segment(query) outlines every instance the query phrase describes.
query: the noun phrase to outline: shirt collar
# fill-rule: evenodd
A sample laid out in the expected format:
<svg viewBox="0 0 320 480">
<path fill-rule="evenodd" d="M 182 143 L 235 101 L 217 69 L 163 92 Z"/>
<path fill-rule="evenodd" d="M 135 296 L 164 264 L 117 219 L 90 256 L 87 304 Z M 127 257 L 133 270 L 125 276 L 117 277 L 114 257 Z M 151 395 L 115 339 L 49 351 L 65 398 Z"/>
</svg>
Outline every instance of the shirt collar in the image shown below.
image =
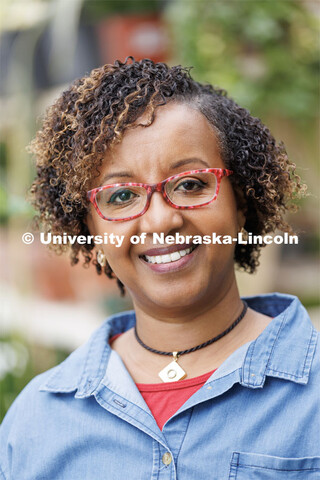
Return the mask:
<svg viewBox="0 0 320 480">
<path fill-rule="evenodd" d="M 275 317 L 257 339 L 250 343 L 243 366 L 241 384 L 253 388 L 258 388 L 263 386 L 266 376 L 270 376 L 288 380 L 302 384 L 307 384 L 313 357 L 315 351 L 318 333 L 313 326 L 306 310 L 297 297 L 281 294 L 274 294 L 257 297 L 247 298 L 250 307 L 262 313 Z"/>
<path fill-rule="evenodd" d="M 303 384 L 307 384 L 316 344 L 317 333 L 313 326 L 305 309 L 296 297 L 279 293 L 245 298 L 251 308 L 274 318 L 256 340 L 250 342 L 243 362 L 240 383 L 244 386 L 252 388 L 261 388 L 267 375 Z M 88 342 L 76 350 L 61 364 L 50 371 L 49 377 L 41 386 L 39 390 L 60 393 L 67 393 L 76 391 L 76 398 L 88 397 L 97 389 L 104 377 L 111 351 L 108 341 L 112 336 L 126 331 L 135 325 L 135 315 L 133 311 L 129 311 L 112 316 L 97 330 L 93 334 Z"/>
<path fill-rule="evenodd" d="M 89 396 L 96 390 L 104 376 L 109 359 L 111 350 L 108 340 L 116 334 L 125 332 L 134 326 L 136 321 L 134 310 L 117 314 L 112 316 L 108 319 L 93 333 L 88 342 L 73 352 L 66 360 L 56 367 L 52 368 L 52 373 L 44 384 L 41 385 L 40 390 L 61 393 L 68 393 L 77 390 L 76 397 L 84 397 Z"/>
</svg>

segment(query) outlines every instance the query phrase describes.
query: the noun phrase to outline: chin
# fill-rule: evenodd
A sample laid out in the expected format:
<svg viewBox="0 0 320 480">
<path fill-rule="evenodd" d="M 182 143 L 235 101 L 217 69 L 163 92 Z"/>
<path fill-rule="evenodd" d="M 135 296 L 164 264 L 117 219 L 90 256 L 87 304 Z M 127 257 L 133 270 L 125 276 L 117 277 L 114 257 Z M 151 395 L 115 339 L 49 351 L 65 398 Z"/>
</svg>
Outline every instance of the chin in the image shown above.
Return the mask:
<svg viewBox="0 0 320 480">
<path fill-rule="evenodd" d="M 153 291 L 145 292 L 149 305 L 153 305 L 159 308 L 176 310 L 176 309 L 196 307 L 203 303 L 208 291 L 207 284 L 201 286 L 194 278 L 194 281 L 189 283 L 188 288 L 185 283 L 181 287 L 168 284 L 167 288 L 159 288 Z"/>
</svg>

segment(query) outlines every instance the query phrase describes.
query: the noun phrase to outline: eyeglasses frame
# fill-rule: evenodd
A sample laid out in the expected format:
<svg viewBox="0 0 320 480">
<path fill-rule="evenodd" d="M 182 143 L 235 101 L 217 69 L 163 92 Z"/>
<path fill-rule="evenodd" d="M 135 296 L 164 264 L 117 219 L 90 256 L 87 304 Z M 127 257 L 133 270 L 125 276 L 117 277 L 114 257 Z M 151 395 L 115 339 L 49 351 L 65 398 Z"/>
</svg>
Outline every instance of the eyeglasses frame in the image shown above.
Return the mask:
<svg viewBox="0 0 320 480">
<path fill-rule="evenodd" d="M 158 183 L 154 184 L 137 183 L 131 182 L 111 184 L 95 188 L 87 192 L 87 198 L 93 205 L 95 209 L 101 218 L 107 221 L 128 221 L 142 216 L 149 208 L 153 193 L 157 191 L 161 193 L 168 204 L 175 209 L 193 209 L 205 206 L 213 202 L 217 198 L 219 191 L 222 177 L 232 175 L 233 171 L 227 169 L 217 168 L 208 168 L 206 169 L 200 169 L 183 172 L 177 175 L 173 175 Z M 165 186 L 170 180 L 197 173 L 212 173 L 216 176 L 217 182 L 216 191 L 214 197 L 209 201 L 202 204 L 189 206 L 179 206 L 174 204 L 167 195 L 165 190 Z M 133 216 L 117 219 L 105 217 L 100 210 L 96 201 L 96 195 L 103 190 L 110 188 L 124 187 L 126 186 L 136 186 L 144 188 L 147 192 L 147 200 L 144 209 L 138 214 Z"/>
</svg>

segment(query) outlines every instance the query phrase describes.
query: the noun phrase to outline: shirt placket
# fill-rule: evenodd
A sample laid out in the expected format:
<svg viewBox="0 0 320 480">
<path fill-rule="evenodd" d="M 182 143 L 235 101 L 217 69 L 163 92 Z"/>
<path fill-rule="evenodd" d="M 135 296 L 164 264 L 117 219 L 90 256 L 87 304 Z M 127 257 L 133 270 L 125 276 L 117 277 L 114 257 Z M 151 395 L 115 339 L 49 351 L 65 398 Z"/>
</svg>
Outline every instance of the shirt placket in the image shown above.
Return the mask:
<svg viewBox="0 0 320 480">
<path fill-rule="evenodd" d="M 99 405 L 109 412 L 142 431 L 147 436 L 140 454 L 143 462 L 144 448 L 152 448 L 153 459 L 151 480 L 173 480 L 177 479 L 174 452 L 171 448 L 166 438 L 160 430 L 150 412 L 142 410 L 141 408 L 133 404 L 125 397 L 118 395 L 111 391 L 106 387 L 104 387 L 94 394 Z M 130 446 L 130 440 L 128 436 L 128 443 Z M 184 436 L 182 431 L 182 437 Z"/>
</svg>

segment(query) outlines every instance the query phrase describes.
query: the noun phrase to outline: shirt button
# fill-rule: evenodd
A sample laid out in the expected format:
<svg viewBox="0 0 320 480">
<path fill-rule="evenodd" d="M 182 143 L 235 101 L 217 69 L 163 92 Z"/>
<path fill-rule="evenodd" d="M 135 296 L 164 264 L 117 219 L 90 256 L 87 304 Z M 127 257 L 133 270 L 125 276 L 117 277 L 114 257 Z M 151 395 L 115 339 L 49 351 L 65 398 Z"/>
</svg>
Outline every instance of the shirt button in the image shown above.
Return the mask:
<svg viewBox="0 0 320 480">
<path fill-rule="evenodd" d="M 163 464 L 167 466 L 170 465 L 170 464 L 172 460 L 172 455 L 168 452 L 167 452 L 163 454 L 162 459 Z"/>
</svg>

